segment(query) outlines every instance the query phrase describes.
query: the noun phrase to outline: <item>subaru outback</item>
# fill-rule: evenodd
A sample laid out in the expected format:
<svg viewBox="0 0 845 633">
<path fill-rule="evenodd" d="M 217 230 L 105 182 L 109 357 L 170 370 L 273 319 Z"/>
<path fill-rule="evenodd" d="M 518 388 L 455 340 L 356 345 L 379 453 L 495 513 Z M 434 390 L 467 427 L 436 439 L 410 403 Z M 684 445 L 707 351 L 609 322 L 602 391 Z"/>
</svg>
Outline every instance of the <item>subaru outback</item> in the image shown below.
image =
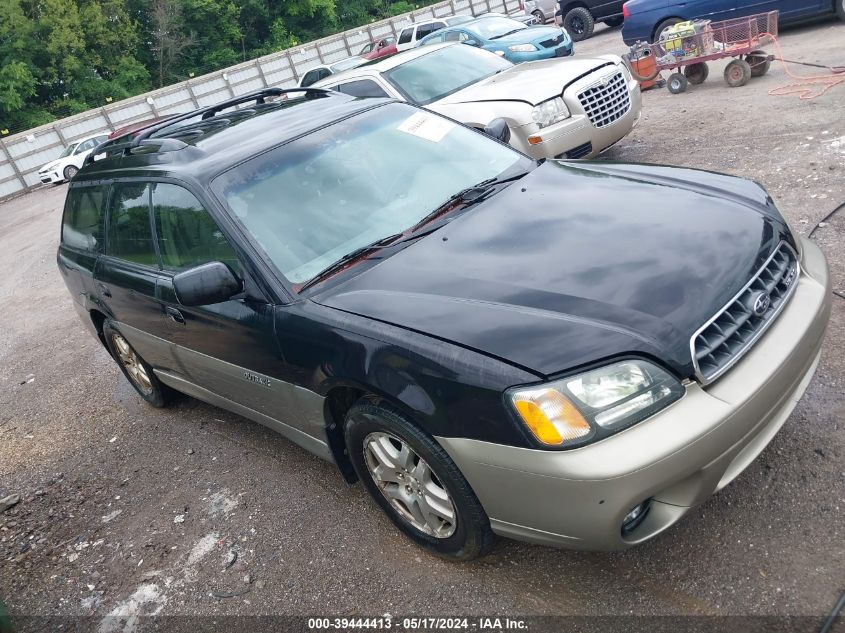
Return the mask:
<svg viewBox="0 0 845 633">
<path fill-rule="evenodd" d="M 178 391 L 260 422 L 335 464 L 348 483 L 359 480 L 382 510 L 411 539 L 446 558 L 467 559 L 485 553 L 497 535 L 568 548 L 619 550 L 652 539 L 739 475 L 780 430 L 814 373 L 831 307 L 827 261 L 815 244 L 792 232 L 766 191 L 748 180 L 688 169 L 617 163 L 535 161 L 493 138 L 429 111 L 388 99 L 364 99 L 317 89 L 270 89 L 177 117 L 98 148 L 104 159 L 89 162 L 71 182 L 63 215 L 58 265 L 84 324 L 101 341 L 141 398 L 161 407 Z"/>
</svg>

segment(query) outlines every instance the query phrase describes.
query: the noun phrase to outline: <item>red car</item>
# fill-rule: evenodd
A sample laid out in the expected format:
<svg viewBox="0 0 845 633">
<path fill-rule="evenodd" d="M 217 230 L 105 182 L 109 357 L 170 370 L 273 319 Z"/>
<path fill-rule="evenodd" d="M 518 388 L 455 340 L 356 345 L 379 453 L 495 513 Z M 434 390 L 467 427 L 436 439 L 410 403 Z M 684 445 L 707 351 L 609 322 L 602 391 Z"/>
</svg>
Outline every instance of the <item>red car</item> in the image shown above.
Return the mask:
<svg viewBox="0 0 845 633">
<path fill-rule="evenodd" d="M 108 136 L 109 140 L 123 136 L 132 133 L 134 135 L 138 132 L 150 126 L 167 120 L 179 115 L 182 113 L 177 113 L 135 122 L 127 125 L 121 128 L 117 129 Z"/>
<path fill-rule="evenodd" d="M 397 53 L 396 38 L 391 36 L 379 40 L 371 42 L 362 48 L 359 55 L 365 59 L 372 60 Z"/>
</svg>

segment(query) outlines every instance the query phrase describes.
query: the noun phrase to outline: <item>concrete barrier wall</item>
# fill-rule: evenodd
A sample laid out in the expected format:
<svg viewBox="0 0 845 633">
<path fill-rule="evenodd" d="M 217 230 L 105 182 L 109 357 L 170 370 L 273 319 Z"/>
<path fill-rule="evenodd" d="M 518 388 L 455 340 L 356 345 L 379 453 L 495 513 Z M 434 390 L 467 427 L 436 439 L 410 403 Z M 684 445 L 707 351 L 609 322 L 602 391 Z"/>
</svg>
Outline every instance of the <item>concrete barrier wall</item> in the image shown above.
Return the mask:
<svg viewBox="0 0 845 633">
<path fill-rule="evenodd" d="M 390 35 L 396 36 L 407 24 L 457 14 L 479 14 L 491 11 L 509 13 L 518 9 L 519 0 L 448 0 L 409 13 L 347 31 L 205 75 L 56 121 L 46 125 L 0 139 L 0 199 L 20 193 L 41 185 L 37 172 L 40 167 L 57 157 L 68 144 L 81 137 L 101 132 L 109 132 L 134 122 L 170 113 L 185 112 L 270 86 L 294 87 L 302 75 L 314 66 L 356 55 L 368 41 Z"/>
</svg>

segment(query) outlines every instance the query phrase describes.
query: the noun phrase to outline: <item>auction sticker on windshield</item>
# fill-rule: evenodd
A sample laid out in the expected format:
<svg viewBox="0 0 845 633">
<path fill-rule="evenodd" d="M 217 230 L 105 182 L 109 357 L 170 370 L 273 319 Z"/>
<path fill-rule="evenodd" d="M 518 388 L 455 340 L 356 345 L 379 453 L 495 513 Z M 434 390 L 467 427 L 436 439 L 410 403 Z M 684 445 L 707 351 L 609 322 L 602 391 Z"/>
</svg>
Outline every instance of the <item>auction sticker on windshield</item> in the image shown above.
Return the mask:
<svg viewBox="0 0 845 633">
<path fill-rule="evenodd" d="M 411 134 L 436 143 L 441 141 L 455 126 L 455 124 L 445 119 L 421 112 L 418 112 L 409 117 L 399 125 L 397 129 L 406 133 Z"/>
</svg>

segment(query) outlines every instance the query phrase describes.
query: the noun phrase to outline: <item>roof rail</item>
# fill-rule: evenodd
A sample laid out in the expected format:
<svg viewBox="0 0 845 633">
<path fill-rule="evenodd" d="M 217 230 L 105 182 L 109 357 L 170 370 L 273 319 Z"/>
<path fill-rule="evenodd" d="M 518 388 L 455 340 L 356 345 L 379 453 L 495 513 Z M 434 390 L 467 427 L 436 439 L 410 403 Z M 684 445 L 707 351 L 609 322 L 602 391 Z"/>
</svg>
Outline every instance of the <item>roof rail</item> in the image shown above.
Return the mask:
<svg viewBox="0 0 845 633">
<path fill-rule="evenodd" d="M 294 92 L 301 92 L 319 94 L 329 94 L 331 91 L 325 89 L 305 87 L 307 88 L 267 88 L 230 99 L 211 106 L 197 109 L 168 119 L 159 124 L 151 126 L 140 131 L 134 139 L 136 144 L 156 133 L 182 121 L 202 115 L 202 119 L 212 118 L 218 112 L 243 103 L 254 101 L 258 104 L 263 104 L 266 97 L 280 96 Z"/>
<path fill-rule="evenodd" d="M 94 161 L 94 157 L 105 152 L 113 153 L 130 151 L 140 145 L 150 145 L 157 144 L 165 151 L 172 151 L 183 148 L 187 145 L 181 141 L 170 139 L 148 139 L 152 134 L 168 128 L 174 124 L 202 115 L 203 120 L 213 117 L 216 113 L 239 104 L 254 101 L 258 104 L 264 103 L 265 98 L 279 96 L 295 92 L 300 92 L 316 94 L 328 94 L 333 91 L 319 88 L 303 87 L 294 88 L 267 88 L 230 99 L 216 104 L 178 115 L 134 133 L 132 138 L 128 140 L 122 140 L 126 137 L 107 140 L 94 148 L 83 162 L 83 167 Z M 119 140 L 124 142 L 114 143 Z"/>
</svg>

